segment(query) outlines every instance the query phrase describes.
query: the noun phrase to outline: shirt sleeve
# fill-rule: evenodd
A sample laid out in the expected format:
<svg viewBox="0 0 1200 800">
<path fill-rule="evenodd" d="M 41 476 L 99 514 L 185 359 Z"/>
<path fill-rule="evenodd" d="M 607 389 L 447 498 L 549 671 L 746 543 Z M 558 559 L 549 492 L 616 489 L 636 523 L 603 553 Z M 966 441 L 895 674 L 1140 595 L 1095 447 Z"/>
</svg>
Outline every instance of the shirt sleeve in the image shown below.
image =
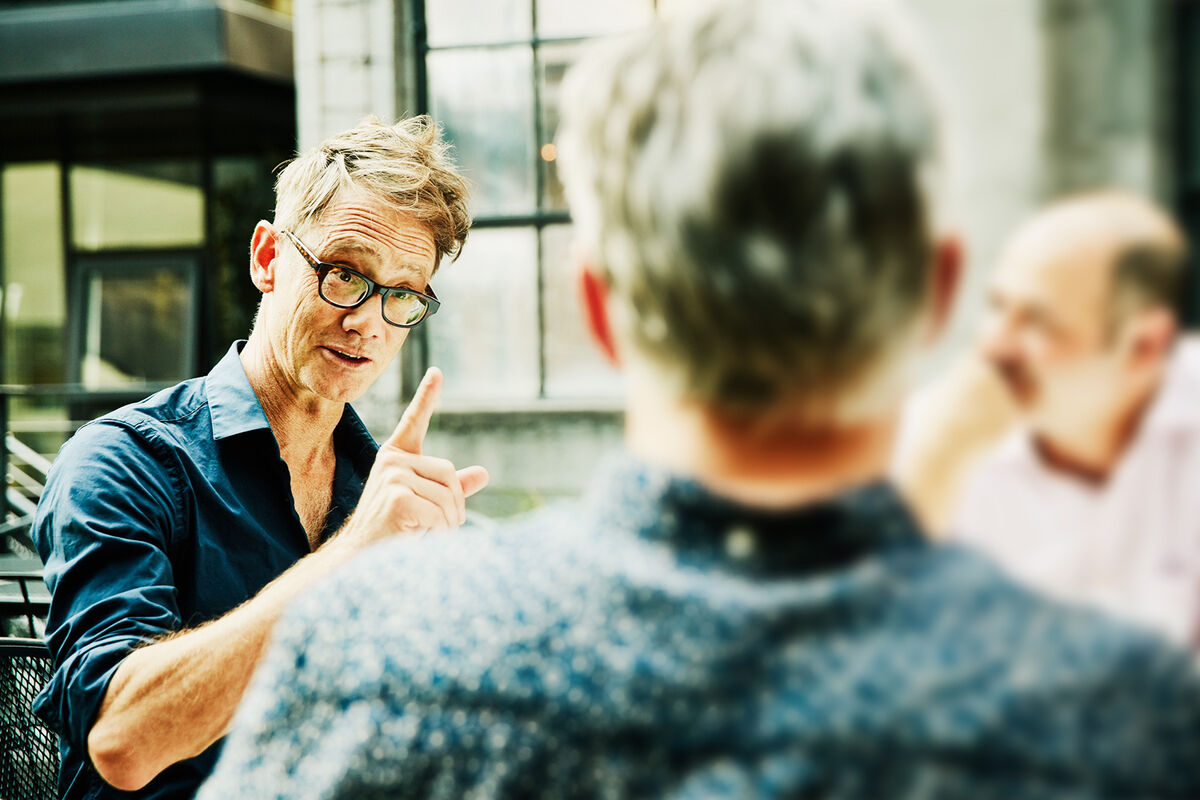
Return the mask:
<svg viewBox="0 0 1200 800">
<path fill-rule="evenodd" d="M 122 659 L 137 646 L 180 627 L 177 591 L 168 549 L 182 509 L 173 487 L 173 466 L 164 448 L 153 444 L 142 431 L 107 419 L 84 426 L 64 447 L 53 464 L 31 531 L 45 566 L 45 579 L 52 596 L 45 637 L 54 659 L 55 672 L 34 706 L 34 711 L 82 753 L 87 753 L 86 740 L 112 676 Z"/>
</svg>

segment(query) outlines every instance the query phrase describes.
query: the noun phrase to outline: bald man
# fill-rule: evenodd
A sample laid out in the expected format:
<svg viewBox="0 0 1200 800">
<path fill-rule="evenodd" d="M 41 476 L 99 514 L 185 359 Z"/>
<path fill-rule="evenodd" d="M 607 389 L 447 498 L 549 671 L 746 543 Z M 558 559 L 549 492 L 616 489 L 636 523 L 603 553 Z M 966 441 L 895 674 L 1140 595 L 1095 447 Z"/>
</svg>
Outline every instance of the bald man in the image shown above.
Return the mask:
<svg viewBox="0 0 1200 800">
<path fill-rule="evenodd" d="M 1176 308 L 1183 288 L 1186 248 L 1182 233 L 1165 213 L 1139 197 L 1115 192 L 1071 197 L 1048 208 L 1021 227 L 1005 249 L 988 289 L 988 310 L 975 353 L 930 393 L 897 461 L 900 478 L 929 522 L 994 556 L 1018 577 L 1057 596 L 1082 601 L 1152 626 L 1179 642 L 1200 646 L 1200 343 L 1178 341 Z"/>
</svg>

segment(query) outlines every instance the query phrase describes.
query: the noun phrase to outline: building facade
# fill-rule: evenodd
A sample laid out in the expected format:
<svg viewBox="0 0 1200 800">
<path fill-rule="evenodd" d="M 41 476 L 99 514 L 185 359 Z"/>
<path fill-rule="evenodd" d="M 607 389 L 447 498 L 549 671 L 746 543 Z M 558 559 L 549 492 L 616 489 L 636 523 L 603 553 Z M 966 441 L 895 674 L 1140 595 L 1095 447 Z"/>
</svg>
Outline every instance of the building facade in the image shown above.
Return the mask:
<svg viewBox="0 0 1200 800">
<path fill-rule="evenodd" d="M 81 421 L 146 394 L 155 386 L 206 372 L 233 339 L 247 335 L 257 299 L 248 276 L 248 245 L 255 221 L 272 214 L 272 169 L 294 151 L 296 126 L 290 5 L 232 0 L 113 0 L 102 2 L 42 2 L 0 3 L 0 269 L 3 275 L 1 384 L 6 431 L 41 454 L 52 454 Z"/>
</svg>

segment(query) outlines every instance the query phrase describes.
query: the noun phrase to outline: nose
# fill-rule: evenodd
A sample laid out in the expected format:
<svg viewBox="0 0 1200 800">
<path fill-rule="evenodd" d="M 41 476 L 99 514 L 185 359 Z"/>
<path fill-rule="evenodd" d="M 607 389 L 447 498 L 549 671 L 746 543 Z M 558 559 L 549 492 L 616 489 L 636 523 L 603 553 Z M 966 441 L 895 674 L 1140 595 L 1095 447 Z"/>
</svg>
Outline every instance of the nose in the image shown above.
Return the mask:
<svg viewBox="0 0 1200 800">
<path fill-rule="evenodd" d="M 383 319 L 381 314 L 382 308 L 378 295 L 373 294 L 360 305 L 354 308 L 344 310 L 341 322 L 344 332 L 355 333 L 364 338 L 373 338 L 381 336 L 385 333 L 384 326 L 388 325 Z"/>
<path fill-rule="evenodd" d="M 986 317 L 980 335 L 980 351 L 985 358 L 993 363 L 1010 362 L 1018 358 L 1020 353 L 1020 339 L 1017 322 L 1013 314 L 1000 310 L 992 310 Z"/>
</svg>

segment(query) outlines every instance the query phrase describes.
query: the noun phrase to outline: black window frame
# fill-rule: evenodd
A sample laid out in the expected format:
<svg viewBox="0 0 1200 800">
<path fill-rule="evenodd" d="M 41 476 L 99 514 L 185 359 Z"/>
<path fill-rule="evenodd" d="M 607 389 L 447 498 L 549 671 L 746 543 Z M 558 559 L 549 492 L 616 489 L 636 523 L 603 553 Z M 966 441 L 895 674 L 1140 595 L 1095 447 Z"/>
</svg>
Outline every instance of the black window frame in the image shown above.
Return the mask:
<svg viewBox="0 0 1200 800">
<path fill-rule="evenodd" d="M 498 411 L 522 411 L 526 404 L 533 409 L 553 410 L 560 408 L 608 412 L 621 407 L 620 397 L 595 401 L 562 400 L 547 395 L 547 349 L 546 272 L 544 238 L 545 228 L 557 225 L 570 225 L 572 220 L 568 210 L 545 209 L 546 185 L 545 168 L 535 160 L 534 213 L 509 215 L 481 215 L 474 218 L 471 230 L 532 228 L 535 235 L 537 306 L 537 358 L 538 386 L 537 395 L 525 404 L 497 401 Z M 540 152 L 541 145 L 551 141 L 552 131 L 544 130 L 544 105 L 541 76 L 543 47 L 559 45 L 578 45 L 589 41 L 593 36 L 538 37 L 538 0 L 530 0 L 530 37 L 488 42 L 468 42 L 433 46 L 429 45 L 426 18 L 426 0 L 410 0 L 410 25 L 416 114 L 431 114 L 427 59 L 429 53 L 440 52 L 528 47 L 532 54 L 529 75 L 533 89 L 531 109 L 535 153 Z M 405 349 L 412 356 L 403 360 L 402 367 L 402 391 L 405 397 L 412 397 L 430 363 L 428 329 L 421 325 L 417 337 L 411 337 Z M 655 15 L 659 13 L 660 0 L 645 0 Z"/>
</svg>

